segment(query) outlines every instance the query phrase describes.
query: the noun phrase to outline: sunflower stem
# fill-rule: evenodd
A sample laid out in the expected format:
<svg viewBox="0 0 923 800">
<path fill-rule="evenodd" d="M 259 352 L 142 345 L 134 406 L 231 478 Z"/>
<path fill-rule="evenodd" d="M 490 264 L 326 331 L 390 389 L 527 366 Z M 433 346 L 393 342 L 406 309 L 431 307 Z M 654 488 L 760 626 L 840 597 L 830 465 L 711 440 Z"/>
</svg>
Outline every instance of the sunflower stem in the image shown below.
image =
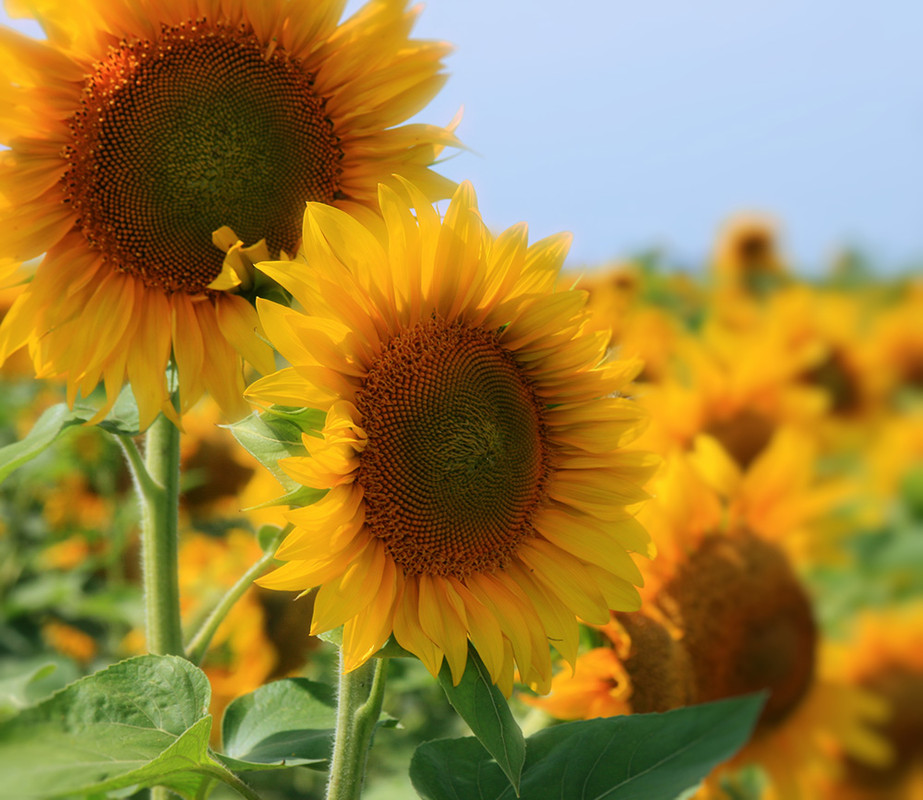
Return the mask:
<svg viewBox="0 0 923 800">
<path fill-rule="evenodd" d="M 341 649 L 338 694 L 338 717 L 326 796 L 326 800 L 358 800 L 362 788 L 367 758 L 375 728 L 381 712 L 388 658 L 374 658 L 350 672 L 345 673 Z"/>
<path fill-rule="evenodd" d="M 195 664 L 201 663 L 216 631 L 235 604 L 251 586 L 255 578 L 259 577 L 265 569 L 274 559 L 274 554 L 279 544 L 293 526 L 289 525 L 284 529 L 280 529 L 278 533 L 267 545 L 263 554 L 224 595 L 186 647 L 186 657 Z"/>
<path fill-rule="evenodd" d="M 147 644 L 149 652 L 156 654 L 184 655 L 179 605 L 178 568 L 178 517 L 180 462 L 180 432 L 172 422 L 161 414 L 151 425 L 146 435 L 144 469 L 134 463 L 127 449 L 142 505 L 142 551 L 143 585 L 145 601 Z"/>
</svg>

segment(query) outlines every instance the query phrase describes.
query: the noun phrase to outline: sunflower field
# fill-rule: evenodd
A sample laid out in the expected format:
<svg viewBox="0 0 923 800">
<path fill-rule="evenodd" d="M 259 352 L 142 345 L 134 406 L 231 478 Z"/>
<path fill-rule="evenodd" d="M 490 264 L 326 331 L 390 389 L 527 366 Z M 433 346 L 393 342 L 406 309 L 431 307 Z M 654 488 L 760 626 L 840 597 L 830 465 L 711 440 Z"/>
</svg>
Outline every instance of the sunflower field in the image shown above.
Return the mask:
<svg viewBox="0 0 923 800">
<path fill-rule="evenodd" d="M 6 0 L 10 14 L 38 21 L 45 38 L 0 30 L 0 798 L 352 800 L 922 800 L 923 778 L 923 278 L 917 272 L 885 278 L 866 259 L 846 251 L 815 280 L 797 277 L 772 218 L 740 214 L 718 231 L 709 260 L 683 271 L 657 252 L 565 269 L 570 234 L 531 239 L 525 223 L 499 231 L 480 215 L 474 186 L 441 175 L 440 158 L 465 146 L 458 126 L 410 122 L 442 88 L 449 44 L 412 37 L 419 9 L 402 0 L 371 0 L 348 18 L 336 0 Z"/>
</svg>

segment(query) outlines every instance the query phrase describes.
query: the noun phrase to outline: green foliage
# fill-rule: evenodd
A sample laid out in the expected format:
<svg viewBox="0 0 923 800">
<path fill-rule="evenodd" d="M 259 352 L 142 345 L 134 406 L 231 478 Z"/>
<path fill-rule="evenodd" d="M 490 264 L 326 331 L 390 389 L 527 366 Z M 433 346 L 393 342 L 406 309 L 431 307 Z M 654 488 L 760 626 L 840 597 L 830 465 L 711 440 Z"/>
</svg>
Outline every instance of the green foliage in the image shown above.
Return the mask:
<svg viewBox="0 0 923 800">
<path fill-rule="evenodd" d="M 0 676 L 0 721 L 13 715 L 28 704 L 28 689 L 37 682 L 54 672 L 56 665 L 52 663 L 37 665 L 27 665 L 11 674 Z"/>
<path fill-rule="evenodd" d="M 514 720 L 507 701 L 491 680 L 487 669 L 473 647 L 469 644 L 468 657 L 464 673 L 458 685 L 454 686 L 448 665 L 444 663 L 440 672 L 439 681 L 450 703 L 469 726 L 482 746 L 495 760 L 517 792 L 520 785 L 520 778 L 526 757 L 526 747 L 522 732 Z"/>
<path fill-rule="evenodd" d="M 307 765 L 325 766 L 330 754 L 337 715 L 335 692 L 329 685 L 301 678 L 275 681 L 235 700 L 226 709 L 222 723 L 223 754 L 222 761 L 236 770 L 250 770 Z"/>
<path fill-rule="evenodd" d="M 324 413 L 313 409 L 294 409 L 275 406 L 270 410 L 259 413 L 254 413 L 229 427 L 237 441 L 267 469 L 287 491 L 285 495 L 264 505 L 288 505 L 294 507 L 308 505 L 317 501 L 325 492 L 304 486 L 291 479 L 279 466 L 278 462 L 282 459 L 294 456 L 306 456 L 307 452 L 302 442 L 302 433 L 318 432 L 324 424 Z"/>
<path fill-rule="evenodd" d="M 730 757 L 748 740 L 762 707 L 765 697 L 756 695 L 678 709 L 662 714 L 633 715 L 566 723 L 543 730 L 528 738 L 520 794 L 521 800 L 670 800 L 701 781 L 714 766 Z M 425 743 L 416 750 L 411 766 L 411 778 L 418 795 L 425 800 L 457 800 L 464 797 L 480 800 L 511 800 L 515 794 L 500 768 L 475 738 L 466 738 Z"/>
<path fill-rule="evenodd" d="M 171 656 L 142 656 L 122 662 L 80 680 L 0 724 L 0 798 L 51 798 L 78 795 L 93 795 L 133 787 L 166 786 L 186 798 L 203 798 L 216 779 L 237 785 L 240 781 L 210 756 L 208 746 L 212 718 L 206 713 L 211 691 L 205 675 L 186 660 Z"/>
<path fill-rule="evenodd" d="M 11 472 L 36 457 L 50 446 L 69 428 L 86 423 L 96 415 L 97 409 L 84 403 L 76 404 L 72 410 L 66 403 L 59 403 L 45 410 L 27 435 L 23 439 L 0 448 L 0 482 L 6 479 Z M 138 435 L 138 410 L 130 389 L 126 387 L 121 393 L 111 411 L 99 425 L 110 433 L 133 436 Z"/>
</svg>

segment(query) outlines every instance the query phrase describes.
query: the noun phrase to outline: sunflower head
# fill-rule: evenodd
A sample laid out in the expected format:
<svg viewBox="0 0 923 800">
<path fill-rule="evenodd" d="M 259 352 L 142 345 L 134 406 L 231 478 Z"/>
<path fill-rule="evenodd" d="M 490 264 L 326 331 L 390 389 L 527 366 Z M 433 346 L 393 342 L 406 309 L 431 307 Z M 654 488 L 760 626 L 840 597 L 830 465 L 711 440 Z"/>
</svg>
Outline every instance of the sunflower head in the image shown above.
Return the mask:
<svg viewBox="0 0 923 800">
<path fill-rule="evenodd" d="M 445 658 L 457 682 L 465 665 L 469 638 L 496 680 L 509 692 L 515 663 L 526 682 L 546 691 L 550 680 L 549 638 L 569 661 L 576 656 L 576 616 L 603 624 L 611 609 L 635 610 L 640 576 L 628 552 L 650 555 L 649 539 L 633 517 L 632 507 L 646 497 L 641 485 L 655 465 L 652 456 L 620 450 L 639 431 L 640 411 L 618 393 L 638 371 L 636 363 L 605 363 L 607 337 L 589 330 L 585 292 L 554 290 L 569 239 L 559 235 L 528 246 L 524 225 L 492 236 L 481 221 L 470 185 L 459 188 L 442 220 L 415 186 L 402 181 L 379 187 L 382 221 L 367 226 L 327 205 L 309 204 L 305 219 L 306 256 L 315 269 L 309 276 L 292 263 L 261 263 L 260 268 L 292 293 L 304 312 L 262 301 L 258 303 L 264 330 L 292 366 L 258 381 L 247 392 L 256 403 L 314 407 L 327 412 L 324 428 L 302 437 L 308 455 L 279 462 L 293 480 L 327 492 L 317 504 L 290 513 L 294 529 L 276 555 L 288 563 L 261 581 L 272 589 L 306 590 L 317 586 L 312 632 L 344 625 L 343 645 L 347 669 L 365 662 L 391 634 L 436 674 Z"/>
<path fill-rule="evenodd" d="M 777 226 L 773 220 L 762 215 L 749 214 L 738 216 L 728 221 L 721 230 L 716 246 L 714 260 L 714 269 L 717 277 L 726 287 L 742 290 L 748 293 L 758 294 L 777 285 L 786 274 L 787 270 L 779 251 Z"/>
<path fill-rule="evenodd" d="M 445 80 L 440 67 L 447 45 L 408 39 L 416 13 L 402 0 L 373 0 L 347 21 L 338 23 L 343 4 L 334 0 L 246 0 L 236 3 L 79 0 L 75 3 L 51 0 L 31 8 L 49 35 L 42 43 L 6 30 L 0 36 L 4 113 L 0 118 L 0 187 L 1 282 L 19 262 L 46 253 L 35 277 L 0 328 L 0 361 L 25 344 L 41 377 L 66 377 L 71 399 L 104 381 L 111 403 L 126 379 L 132 384 L 145 425 L 161 410 L 176 418 L 163 374 L 171 358 L 178 367 L 181 414 L 207 390 L 229 415 L 244 411 L 242 360 L 264 373 L 275 368 L 252 305 L 251 262 L 297 252 L 305 201 L 333 204 L 360 215 L 376 205 L 377 182 L 396 172 L 417 181 L 430 199 L 448 196 L 454 185 L 429 169 L 440 149 L 457 142 L 450 130 L 401 123 L 425 105 Z"/>
</svg>

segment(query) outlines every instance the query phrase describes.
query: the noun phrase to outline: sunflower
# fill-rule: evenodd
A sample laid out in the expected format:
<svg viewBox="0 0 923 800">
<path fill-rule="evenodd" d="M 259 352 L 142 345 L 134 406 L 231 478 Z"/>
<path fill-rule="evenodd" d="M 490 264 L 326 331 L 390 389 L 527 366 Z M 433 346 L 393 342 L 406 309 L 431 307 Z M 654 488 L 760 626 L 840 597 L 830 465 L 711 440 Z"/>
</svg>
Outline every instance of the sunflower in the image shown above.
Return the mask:
<svg viewBox="0 0 923 800">
<path fill-rule="evenodd" d="M 451 131 L 420 124 L 397 126 L 424 106 L 445 80 L 440 71 L 446 44 L 408 39 L 417 12 L 400 0 L 373 0 L 340 25 L 340 0 L 193 0 L 181 3 L 146 0 L 47 0 L 22 4 L 44 26 L 46 42 L 0 29 L 2 113 L 0 117 L 0 171 L 0 246 L 6 267 L 45 253 L 33 280 L 0 327 L 0 361 L 27 344 L 39 377 L 66 377 L 70 400 L 104 380 L 110 405 L 126 378 L 133 387 L 145 426 L 162 410 L 175 418 L 164 373 L 171 354 L 178 371 L 182 414 L 207 390 L 229 415 L 243 411 L 241 358 L 265 374 L 275 369 L 270 348 L 260 339 L 257 313 L 241 293 L 250 289 L 250 262 L 296 251 L 305 200 L 328 203 L 361 215 L 374 206 L 378 181 L 396 172 L 417 181 L 429 198 L 447 197 L 453 185 L 428 169 L 440 148 L 455 141 Z"/>
<path fill-rule="evenodd" d="M 579 655 L 573 667 L 567 666 L 553 677 L 550 696 L 538 698 L 522 697 L 524 701 L 559 719 L 588 719 L 635 713 L 653 713 L 667 711 L 693 702 L 692 675 L 688 656 L 676 629 L 643 611 L 616 613 L 608 624 L 601 629 L 603 644 Z"/>
<path fill-rule="evenodd" d="M 586 330 L 585 292 L 553 290 L 570 238 L 557 235 L 527 246 L 524 224 L 493 237 L 482 223 L 470 183 L 458 188 L 442 221 L 417 187 L 404 182 L 379 188 L 383 224 L 371 228 L 332 207 L 310 203 L 305 218 L 305 256 L 318 268 L 308 276 L 288 262 L 259 266 L 293 294 L 309 315 L 261 300 L 257 305 L 266 334 L 292 366 L 256 382 L 247 393 L 258 404 L 298 405 L 327 410 L 323 431 L 302 437 L 309 455 L 279 462 L 293 480 L 328 493 L 315 504 L 287 515 L 295 527 L 276 555 L 288 563 L 259 582 L 269 589 L 305 590 L 318 586 L 311 630 L 318 633 L 343 625 L 344 667 L 349 670 L 365 662 L 392 634 L 401 646 L 418 656 L 434 676 L 445 658 L 456 683 L 461 679 L 470 638 L 495 682 L 510 693 L 515 662 L 524 681 L 545 692 L 552 677 L 548 639 L 569 662 L 576 656 L 578 632 L 575 615 L 602 625 L 611 609 L 636 610 L 640 574 L 628 551 L 650 555 L 649 539 L 627 508 L 647 498 L 642 485 L 657 463 L 651 455 L 620 449 L 638 432 L 641 410 L 618 394 L 639 369 L 635 362 L 604 363 L 608 337 Z"/>
<path fill-rule="evenodd" d="M 918 600 L 909 604 L 866 612 L 859 618 L 852 641 L 839 651 L 840 666 L 847 680 L 881 695 L 890 705 L 890 716 L 880 725 L 880 731 L 892 748 L 893 756 L 890 762 L 868 765 L 846 757 L 843 779 L 832 787 L 827 796 L 855 800 L 916 800 L 923 791 L 923 752 L 920 747 L 923 736 L 923 601 Z"/>
<path fill-rule="evenodd" d="M 714 438 L 700 436 L 691 455 L 677 454 L 651 487 L 658 499 L 640 512 L 664 556 L 651 565 L 644 603 L 648 614 L 660 614 L 668 626 L 676 628 L 692 669 L 693 697 L 700 703 L 768 688 L 770 694 L 753 739 L 731 763 L 730 769 L 756 763 L 769 775 L 772 797 L 791 799 L 810 797 L 817 782 L 836 772 L 835 747 L 845 750 L 861 761 L 878 761 L 885 749 L 871 727 L 883 712 L 876 698 L 838 678 L 832 664 L 829 649 L 816 622 L 812 600 L 798 572 L 801 566 L 831 553 L 830 533 L 841 529 L 831 521 L 850 493 L 842 482 L 818 482 L 813 475 L 813 447 L 800 435 L 787 428 L 777 433 L 765 451 L 743 472 Z M 690 495 L 696 499 L 686 520 L 665 506 Z M 709 791 L 715 793 L 725 769 L 713 774 Z"/>
<path fill-rule="evenodd" d="M 785 261 L 780 252 L 778 226 L 772 218 L 760 214 L 751 213 L 738 215 L 726 221 L 720 232 L 716 243 L 712 266 L 720 288 L 737 295 L 758 294 L 766 289 L 778 285 L 788 272 Z"/>
<path fill-rule="evenodd" d="M 799 376 L 817 362 L 820 354 L 810 343 L 802 345 L 786 340 L 770 323 L 740 330 L 711 318 L 697 337 L 689 334 L 677 338 L 672 357 L 657 383 L 639 386 L 638 398 L 649 412 L 653 422 L 644 439 L 644 445 L 655 452 L 688 451 L 698 436 L 704 433 L 717 439 L 742 469 L 746 469 L 764 450 L 780 427 L 790 425 L 806 429 L 815 425 L 824 411 L 825 399 L 821 391 L 801 383 Z"/>
<path fill-rule="evenodd" d="M 878 763 L 888 751 L 873 727 L 885 710 L 876 697 L 842 679 L 814 618 L 813 604 L 797 572 L 798 560 L 791 555 L 803 546 L 793 546 L 779 533 L 771 536 L 769 506 L 742 501 L 742 481 L 731 495 L 721 495 L 712 487 L 720 483 L 712 472 L 726 470 L 732 462 L 692 457 L 676 451 L 648 487 L 654 496 L 638 513 L 658 547 L 658 557 L 641 568 L 645 579 L 643 613 L 616 615 L 617 627 L 607 630 L 610 643 L 579 658 L 573 674 L 565 670 L 555 676 L 548 702 L 536 702 L 552 713 L 567 717 L 652 711 L 766 690 L 770 693 L 752 739 L 730 763 L 715 770 L 696 798 L 726 797 L 721 785 L 735 770 L 757 764 L 769 777 L 768 797 L 784 800 L 813 799 L 819 786 L 838 772 L 838 753 L 847 752 L 862 763 Z M 767 467 L 785 463 L 772 449 L 750 468 L 767 483 L 765 498 L 786 505 Z M 794 491 L 788 500 L 800 504 Z"/>
</svg>

